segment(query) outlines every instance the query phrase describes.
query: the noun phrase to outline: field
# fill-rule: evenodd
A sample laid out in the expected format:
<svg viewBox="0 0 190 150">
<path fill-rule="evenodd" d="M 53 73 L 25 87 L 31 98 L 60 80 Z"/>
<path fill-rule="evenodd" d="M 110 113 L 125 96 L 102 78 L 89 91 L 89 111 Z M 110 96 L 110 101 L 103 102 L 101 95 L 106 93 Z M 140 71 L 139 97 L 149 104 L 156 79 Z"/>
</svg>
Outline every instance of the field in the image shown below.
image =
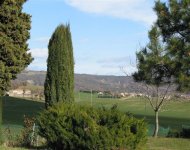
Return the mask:
<svg viewBox="0 0 190 150">
<path fill-rule="evenodd" d="M 75 96 L 76 98 L 76 102 L 83 105 L 91 105 L 96 107 L 100 107 L 104 106 L 104 107 L 108 108 L 114 105 L 115 104 L 117 104 L 120 111 L 133 113 L 136 117 L 141 118 L 146 118 L 144 119 L 150 123 L 148 124 L 154 124 L 154 113 L 151 108 L 149 103 L 148 100 L 142 98 L 138 98 L 120 99 L 111 99 L 107 98 L 103 99 L 97 98 L 97 95 L 92 95 L 92 99 L 90 94 L 83 93 L 79 93 Z M 182 127 L 183 126 L 190 126 L 190 115 L 187 114 L 190 114 L 190 101 L 169 101 L 163 106 L 161 111 L 159 114 L 160 120 L 160 124 L 163 128 L 167 129 L 170 128 L 174 128 L 178 129 Z"/>
<path fill-rule="evenodd" d="M 119 99 L 101 98 L 97 98 L 96 94 L 91 95 L 86 93 L 76 93 L 75 98 L 76 103 L 80 104 L 81 105 L 91 105 L 95 107 L 104 107 L 109 108 L 113 106 L 115 104 L 117 104 L 120 111 L 133 113 L 136 117 L 140 118 L 144 118 L 150 125 L 155 123 L 154 122 L 154 113 L 150 107 L 149 102 L 145 99 L 139 98 Z M 23 116 L 25 115 L 29 116 L 33 116 L 37 115 L 40 111 L 44 109 L 44 104 L 43 102 L 35 101 L 31 101 L 17 98 L 5 97 L 3 102 L 4 106 L 3 113 L 3 123 L 7 125 L 7 124 L 12 125 L 22 125 L 23 121 Z M 160 113 L 160 124 L 164 129 L 173 128 L 179 129 L 183 126 L 190 126 L 190 113 L 190 101 L 170 101 L 165 104 Z"/>
<path fill-rule="evenodd" d="M 190 140 L 188 139 L 184 139 L 168 138 L 159 138 L 155 139 L 153 138 L 149 138 L 145 149 L 143 150 L 189 150 L 190 148 Z"/>
<path fill-rule="evenodd" d="M 182 139 L 161 138 L 153 139 L 155 138 L 149 138 L 147 144 L 142 150 L 189 150 L 190 144 L 190 140 L 186 139 Z M 24 148 L 14 148 L 2 146 L 0 146 L 0 149 L 3 150 L 27 150 Z"/>
<path fill-rule="evenodd" d="M 90 94 L 82 93 L 76 93 L 75 98 L 76 103 L 83 105 L 91 105 L 95 107 L 104 107 L 109 108 L 116 104 L 117 104 L 120 111 L 133 113 L 136 117 L 143 118 L 149 123 L 149 130 L 150 130 L 149 134 L 150 136 L 153 128 L 152 124 L 153 124 L 154 120 L 154 114 L 150 107 L 149 103 L 145 99 L 139 98 L 122 99 L 98 98 L 95 94 L 91 96 Z M 3 100 L 3 123 L 4 128 L 10 127 L 14 133 L 18 133 L 21 129 L 23 122 L 23 115 L 30 116 L 35 116 L 44 109 L 44 103 L 37 101 L 32 101 L 18 98 L 6 97 Z M 165 135 L 169 128 L 175 128 L 179 129 L 183 126 L 190 126 L 190 102 L 184 101 L 185 102 L 179 101 L 170 101 L 165 105 L 160 113 L 160 121 L 161 129 L 159 135 Z M 149 138 L 146 150 L 147 149 L 158 150 L 167 150 L 171 149 L 173 150 L 181 148 L 181 145 L 184 145 L 182 149 L 186 149 L 186 146 L 190 147 L 190 140 L 180 139 L 172 139 L 160 138 L 157 140 L 152 139 L 154 138 Z M 164 145 L 165 149 L 161 146 Z M 166 143 L 168 144 L 161 144 Z"/>
</svg>

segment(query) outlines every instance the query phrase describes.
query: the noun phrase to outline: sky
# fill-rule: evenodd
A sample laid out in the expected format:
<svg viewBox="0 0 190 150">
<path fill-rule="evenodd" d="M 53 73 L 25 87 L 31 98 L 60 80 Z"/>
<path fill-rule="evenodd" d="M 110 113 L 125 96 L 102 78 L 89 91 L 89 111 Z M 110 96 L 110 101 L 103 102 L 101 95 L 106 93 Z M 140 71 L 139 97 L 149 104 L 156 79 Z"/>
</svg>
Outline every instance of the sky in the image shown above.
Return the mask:
<svg viewBox="0 0 190 150">
<path fill-rule="evenodd" d="M 154 4 L 154 0 L 29 0 L 24 4 L 23 11 L 31 15 L 32 27 L 30 32 L 31 36 L 29 42 L 28 40 L 30 51 L 34 59 L 34 61 L 28 66 L 28 70 L 36 70 L 41 71 L 47 69 L 46 62 L 48 55 L 48 42 L 56 27 L 61 24 L 70 24 L 73 44 L 75 67 L 75 73 L 85 74 L 106 75 L 117 75 L 115 76 L 125 75 L 125 73 L 130 74 L 136 70 L 135 63 L 136 65 L 136 52 L 138 51 L 148 43 L 148 38 L 147 34 L 156 19 L 156 16 L 153 10 Z"/>
</svg>

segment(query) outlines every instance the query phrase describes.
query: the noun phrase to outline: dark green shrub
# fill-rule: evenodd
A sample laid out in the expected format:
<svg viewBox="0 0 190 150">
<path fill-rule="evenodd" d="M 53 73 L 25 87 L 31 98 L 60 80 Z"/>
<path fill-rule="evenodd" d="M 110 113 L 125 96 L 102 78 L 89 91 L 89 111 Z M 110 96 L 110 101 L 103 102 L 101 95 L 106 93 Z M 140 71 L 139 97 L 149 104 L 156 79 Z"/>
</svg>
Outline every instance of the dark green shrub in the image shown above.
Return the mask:
<svg viewBox="0 0 190 150">
<path fill-rule="evenodd" d="M 183 127 L 181 133 L 180 132 L 181 137 L 186 138 L 190 138 L 190 128 L 188 127 L 184 128 L 186 127 Z"/>
<path fill-rule="evenodd" d="M 114 142 L 114 146 L 117 148 L 123 148 L 136 149 L 146 143 L 146 136 L 147 138 L 146 130 L 146 126 L 144 121 L 134 118 L 131 114 L 127 113 L 124 114 L 124 113 L 118 111 L 117 106 L 113 106 L 110 110 L 103 109 L 99 109 L 98 111 L 100 116 L 100 121 L 99 125 L 104 126 L 110 131 Z"/>
<path fill-rule="evenodd" d="M 167 137 L 176 138 L 180 138 L 180 131 L 175 129 L 170 129 L 168 133 Z"/>
<path fill-rule="evenodd" d="M 136 119 L 118 111 L 116 108 L 109 110 L 103 109 L 96 109 L 91 107 L 81 106 L 76 105 L 72 104 L 59 103 L 40 114 L 38 119 L 39 129 L 39 133 L 42 137 L 46 138 L 48 146 L 54 149 L 76 149 L 80 150 L 107 149 L 107 150 L 120 148 L 131 149 L 136 149 L 141 146 L 145 144 L 146 140 L 146 126 L 144 121 Z"/>
<path fill-rule="evenodd" d="M 190 138 L 190 128 L 186 128 L 184 127 L 180 130 L 178 130 L 174 129 L 170 130 L 167 136 L 168 137 L 181 138 Z"/>
</svg>

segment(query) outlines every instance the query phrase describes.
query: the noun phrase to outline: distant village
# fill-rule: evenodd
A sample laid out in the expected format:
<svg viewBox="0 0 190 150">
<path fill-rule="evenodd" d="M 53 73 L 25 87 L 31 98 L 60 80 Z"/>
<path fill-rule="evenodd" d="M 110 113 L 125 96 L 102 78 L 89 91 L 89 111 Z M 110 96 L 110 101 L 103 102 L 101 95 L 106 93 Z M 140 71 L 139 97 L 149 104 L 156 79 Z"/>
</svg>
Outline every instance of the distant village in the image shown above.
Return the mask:
<svg viewBox="0 0 190 150">
<path fill-rule="evenodd" d="M 41 90 L 37 89 L 35 90 L 31 89 L 26 87 L 17 87 L 19 88 L 9 90 L 6 94 L 7 96 L 16 97 L 20 97 L 27 98 L 35 100 L 44 100 L 44 93 L 42 89 Z M 80 90 L 80 92 L 87 93 L 96 94 L 98 98 L 114 98 L 121 99 L 119 98 L 125 99 L 133 97 L 146 97 L 151 96 L 143 93 L 138 93 L 120 92 L 102 91 L 83 90 Z M 167 94 L 167 99 L 175 98 L 176 99 L 185 99 L 189 100 L 190 98 L 190 94 L 184 94 L 174 93 L 176 94 L 168 95 Z"/>
<path fill-rule="evenodd" d="M 38 100 L 44 100 L 44 94 L 42 92 L 38 93 L 34 93 L 30 90 L 28 89 L 24 90 L 26 89 L 16 89 L 12 90 L 11 89 L 8 93 L 7 91 L 7 96 L 16 97 L 20 97 L 33 99 Z"/>
</svg>

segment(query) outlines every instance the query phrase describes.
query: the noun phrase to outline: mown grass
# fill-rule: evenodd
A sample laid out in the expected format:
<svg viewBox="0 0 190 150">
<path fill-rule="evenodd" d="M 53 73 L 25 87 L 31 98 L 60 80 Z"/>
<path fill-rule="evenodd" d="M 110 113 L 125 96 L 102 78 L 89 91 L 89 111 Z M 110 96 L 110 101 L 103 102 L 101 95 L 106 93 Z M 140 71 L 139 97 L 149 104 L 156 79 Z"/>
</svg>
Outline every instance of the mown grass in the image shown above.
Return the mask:
<svg viewBox="0 0 190 150">
<path fill-rule="evenodd" d="M 146 145 L 141 149 L 144 150 L 189 150 L 190 148 L 190 140 L 188 139 L 184 139 L 168 138 L 156 138 L 158 139 L 153 138 L 149 138 Z M 4 146 L 0 146 L 0 150 L 28 150 L 25 148 L 16 148 Z"/>
<path fill-rule="evenodd" d="M 42 102 L 31 101 L 29 100 L 18 98 L 8 97 L 4 97 L 3 100 L 3 124 L 10 125 L 23 125 L 24 114 L 25 115 L 31 117 L 36 116 L 40 111 L 44 109 L 44 103 Z"/>
<path fill-rule="evenodd" d="M 92 105 L 96 107 L 104 107 L 109 108 L 116 104 L 118 105 L 118 109 L 124 112 L 128 112 L 133 113 L 136 117 L 141 118 L 145 118 L 146 121 L 151 124 L 154 124 L 154 113 L 147 99 L 136 97 L 137 98 L 121 99 L 116 99 L 104 98 L 106 99 L 101 98 L 97 98 L 97 94 L 92 96 L 92 102 L 91 99 L 91 95 L 89 94 L 84 93 L 80 93 L 80 97 L 78 93 L 75 97 L 76 97 L 76 102 L 82 105 Z M 161 127 L 169 128 L 167 127 L 179 129 L 183 126 L 190 126 L 190 115 L 187 114 L 190 114 L 190 100 L 188 101 L 172 101 L 166 102 L 159 114 L 160 122 Z"/>
<path fill-rule="evenodd" d="M 151 108 L 147 100 L 140 98 L 118 99 L 102 98 L 98 98 L 96 94 L 93 94 L 91 100 L 91 95 L 86 93 L 76 93 L 75 98 L 76 103 L 80 104 L 81 105 L 91 105 L 95 107 L 104 107 L 109 108 L 116 104 L 118 105 L 118 109 L 124 112 L 129 112 L 133 113 L 136 117 L 141 118 L 145 118 L 146 122 L 147 120 L 149 124 L 154 124 L 154 113 Z M 23 123 L 23 117 L 24 115 L 29 116 L 35 116 L 41 111 L 44 109 L 44 102 L 26 100 L 24 99 L 8 97 L 4 97 L 3 102 L 3 124 L 13 125 L 22 125 Z M 184 125 L 185 126 L 190 126 L 190 101 L 171 101 L 166 103 L 159 114 L 160 121 L 160 125 L 165 128 L 169 128 L 167 127 L 179 129 Z"/>
<path fill-rule="evenodd" d="M 16 148 L 4 146 L 0 146 L 0 150 L 28 150 L 24 148 Z"/>
<path fill-rule="evenodd" d="M 146 146 L 145 150 L 190 150 L 190 139 L 186 139 L 170 138 L 156 138 L 158 139 L 153 138 L 149 138 Z"/>
<path fill-rule="evenodd" d="M 114 104 L 118 105 L 119 110 L 126 112 L 128 111 L 132 113 L 136 116 L 140 118 L 145 118 L 150 123 L 154 123 L 154 115 L 151 109 L 149 104 L 143 99 L 139 98 L 131 98 L 126 100 L 116 99 L 112 99 L 108 98 L 108 99 L 97 98 L 97 95 L 93 95 L 91 100 L 91 95 L 84 93 L 78 93 L 75 95 L 76 99 L 76 103 L 83 105 L 91 105 L 95 107 L 104 107 L 108 108 L 113 106 Z M 17 133 L 21 130 L 21 126 L 23 123 L 23 117 L 24 115 L 32 117 L 33 116 L 37 116 L 39 112 L 44 109 L 44 102 L 32 101 L 18 98 L 6 97 L 3 100 L 3 120 L 4 128 L 9 127 L 12 129 L 13 133 Z M 190 125 L 190 102 L 172 101 L 166 104 L 163 108 L 163 110 L 160 114 L 160 120 L 161 126 L 176 128 L 180 128 L 183 125 Z M 149 137 L 145 150 L 189 150 L 190 144 L 190 140 L 186 139 L 164 138 L 160 138 L 156 139 Z M 0 146 L 0 149 L 12 149 L 14 148 L 9 148 Z M 21 149 L 20 147 L 15 150 Z"/>
</svg>

